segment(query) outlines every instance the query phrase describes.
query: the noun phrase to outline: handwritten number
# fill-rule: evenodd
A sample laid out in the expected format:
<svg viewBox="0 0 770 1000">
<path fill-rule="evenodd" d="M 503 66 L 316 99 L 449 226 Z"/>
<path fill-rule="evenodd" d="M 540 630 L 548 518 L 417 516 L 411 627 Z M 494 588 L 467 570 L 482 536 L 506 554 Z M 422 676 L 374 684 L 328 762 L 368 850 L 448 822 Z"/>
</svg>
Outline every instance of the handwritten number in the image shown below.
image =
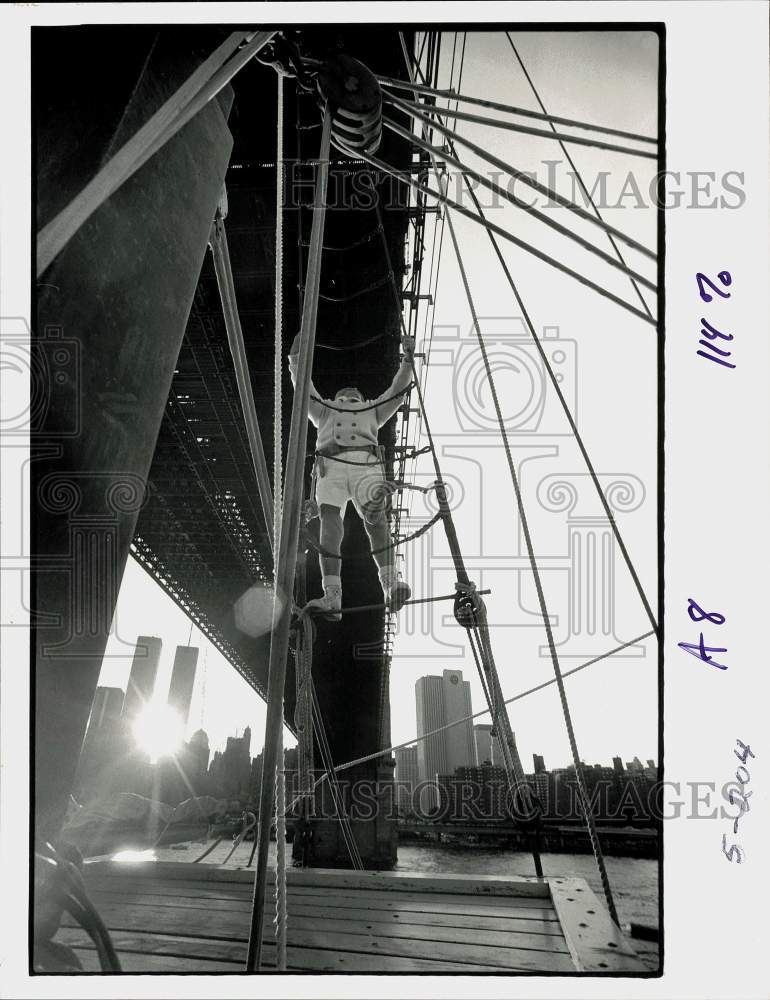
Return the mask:
<svg viewBox="0 0 770 1000">
<path fill-rule="evenodd" d="M 723 853 L 731 863 L 735 860 L 738 864 L 742 863 L 744 855 L 743 849 L 738 846 L 739 845 L 734 844 L 730 846 L 729 851 L 726 848 L 726 834 L 723 834 L 722 847 Z M 733 852 L 736 852 L 737 857 L 733 858 Z"/>
<path fill-rule="evenodd" d="M 733 751 L 742 764 L 746 764 L 747 758 L 749 757 L 755 758 L 755 755 L 752 751 L 749 745 L 747 745 L 740 740 L 736 740 L 738 746 L 742 748 L 742 752 L 740 754 L 737 749 Z"/>
<path fill-rule="evenodd" d="M 695 354 L 713 361 L 718 364 L 731 369 L 737 368 L 735 364 L 723 360 L 709 353 L 699 350 Z"/>
<path fill-rule="evenodd" d="M 725 620 L 725 616 L 717 612 L 706 612 L 700 607 L 694 599 L 688 597 L 688 614 L 693 622 L 698 622 L 706 620 L 713 624 L 718 625 L 724 624 Z"/>
<path fill-rule="evenodd" d="M 696 273 L 696 279 L 700 296 L 703 301 L 710 303 L 713 301 L 713 296 L 706 290 L 705 286 L 721 298 L 727 298 L 731 297 L 731 293 L 722 291 L 710 278 L 701 272 Z M 732 277 L 729 271 L 723 270 L 718 273 L 718 277 L 720 281 L 724 286 L 729 287 L 732 283 Z"/>
<path fill-rule="evenodd" d="M 704 318 L 702 317 L 700 321 L 702 325 L 707 329 L 701 329 L 701 335 L 708 338 L 709 340 L 713 340 L 717 338 L 721 338 L 727 340 L 734 340 L 734 335 L 724 333 L 718 330 Z"/>
</svg>

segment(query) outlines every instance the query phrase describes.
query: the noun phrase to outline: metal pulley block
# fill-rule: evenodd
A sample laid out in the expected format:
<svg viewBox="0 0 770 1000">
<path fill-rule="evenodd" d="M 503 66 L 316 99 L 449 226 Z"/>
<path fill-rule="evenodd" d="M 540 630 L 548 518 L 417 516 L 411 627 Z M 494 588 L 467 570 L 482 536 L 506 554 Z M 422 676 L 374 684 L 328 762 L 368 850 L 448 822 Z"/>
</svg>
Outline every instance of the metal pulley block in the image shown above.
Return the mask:
<svg viewBox="0 0 770 1000">
<path fill-rule="evenodd" d="M 328 58 L 319 70 L 317 81 L 320 95 L 330 108 L 332 116 L 331 137 L 332 144 L 342 152 L 349 150 L 371 154 L 378 149 L 382 135 L 382 93 L 378 82 L 370 70 L 357 60 L 342 53 Z"/>
</svg>

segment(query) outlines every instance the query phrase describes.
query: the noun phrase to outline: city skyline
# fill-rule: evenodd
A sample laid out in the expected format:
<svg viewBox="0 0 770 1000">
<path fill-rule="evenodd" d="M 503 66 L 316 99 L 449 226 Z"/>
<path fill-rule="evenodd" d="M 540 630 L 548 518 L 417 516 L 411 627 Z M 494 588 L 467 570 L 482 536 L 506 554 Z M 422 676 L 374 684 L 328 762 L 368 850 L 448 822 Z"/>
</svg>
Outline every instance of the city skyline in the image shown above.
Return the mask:
<svg viewBox="0 0 770 1000">
<path fill-rule="evenodd" d="M 78 773 L 77 797 L 86 803 L 125 792 L 139 794 L 174 805 L 192 796 L 209 795 L 240 807 L 253 808 L 261 781 L 262 751 L 252 755 L 252 733 L 250 727 L 227 737 L 225 750 L 211 750 L 206 730 L 199 729 L 173 751 L 154 760 L 135 738 L 133 719 L 123 711 L 123 690 L 99 686 L 95 694 Z M 445 802 L 449 786 L 470 784 L 484 789 L 491 781 L 497 790 L 486 792 L 490 814 L 502 814 L 507 780 L 505 769 L 489 760 L 478 761 L 478 743 L 474 759 L 428 776 L 419 774 L 417 744 L 395 750 L 395 800 L 402 811 L 412 812 L 416 792 L 430 811 Z M 635 783 L 648 792 L 658 779 L 657 765 L 651 757 L 643 764 L 638 755 L 626 761 L 616 754 L 610 763 L 581 763 L 586 781 L 593 789 L 599 783 L 615 782 L 616 795 Z M 574 781 L 574 764 L 569 763 L 549 769 L 542 754 L 533 753 L 531 770 L 523 762 L 524 772 L 542 801 L 555 801 L 567 787 L 552 782 Z M 283 765 L 287 773 L 297 770 L 296 748 L 286 748 Z M 287 802 L 294 795 L 287 784 Z M 435 790 L 423 798 L 425 787 Z"/>
<path fill-rule="evenodd" d="M 99 679 L 98 686 L 126 690 L 136 642 L 141 635 L 155 634 L 163 639 L 153 693 L 164 701 L 170 686 L 174 651 L 177 646 L 196 646 L 200 650 L 185 737 L 188 741 L 195 731 L 202 729 L 208 734 L 212 753 L 224 750 L 229 736 L 250 726 L 255 743 L 261 744 L 264 732 L 265 704 L 260 696 L 238 673 L 206 636 L 134 560 L 129 558 L 121 587 L 121 592 Z M 580 749 L 584 757 L 591 759 L 610 759 L 618 751 L 625 761 L 638 754 L 643 760 L 657 756 L 657 740 L 653 745 L 641 748 L 635 732 L 621 731 L 613 744 L 597 752 L 589 746 L 584 750 L 585 739 L 581 737 Z M 552 727 L 542 733 L 541 747 L 519 746 L 522 759 L 529 759 L 530 753 L 543 749 L 545 756 L 553 758 L 555 752 L 561 754 L 554 744 L 560 745 L 563 726 L 557 714 Z M 401 701 L 400 714 L 411 718 L 410 733 L 405 726 L 394 727 L 392 744 L 397 746 L 415 735 L 415 704 Z M 296 741 L 290 730 L 284 729 L 286 747 L 293 746 Z M 474 724 L 486 725 L 482 714 Z M 515 724 L 519 719 L 512 711 L 511 719 Z M 147 598 L 148 590 L 154 593 L 150 602 Z M 397 720 L 399 712 L 393 711 L 392 716 Z"/>
</svg>

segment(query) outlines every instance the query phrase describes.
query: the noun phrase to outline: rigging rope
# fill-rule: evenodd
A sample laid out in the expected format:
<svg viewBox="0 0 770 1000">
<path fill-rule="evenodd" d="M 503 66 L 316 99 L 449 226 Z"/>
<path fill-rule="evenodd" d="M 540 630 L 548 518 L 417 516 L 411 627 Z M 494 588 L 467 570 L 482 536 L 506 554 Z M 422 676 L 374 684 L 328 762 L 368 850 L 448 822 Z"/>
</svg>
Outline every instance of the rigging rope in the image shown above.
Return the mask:
<svg viewBox="0 0 770 1000">
<path fill-rule="evenodd" d="M 349 302 L 381 287 L 389 281 L 391 276 L 390 274 L 386 274 L 364 287 L 344 296 L 333 296 L 326 294 L 320 294 L 319 298 L 324 301 L 334 304 L 343 304 Z"/>
<path fill-rule="evenodd" d="M 384 332 L 355 343 L 350 343 L 342 345 L 334 345 L 322 343 L 318 343 L 315 345 L 317 349 L 324 349 L 339 352 L 356 351 L 380 340 L 387 336 L 387 332 Z"/>
<path fill-rule="evenodd" d="M 326 252 L 338 252 L 343 253 L 355 248 L 368 242 L 375 238 L 378 232 L 377 227 L 360 238 L 344 246 L 331 246 L 324 244 L 323 249 Z M 304 247 L 309 247 L 309 242 L 299 239 L 299 246 Z M 322 346 L 317 344 L 316 346 Z"/>
<path fill-rule="evenodd" d="M 544 121 L 639 141 L 656 144 L 658 139 L 613 128 L 591 124 L 567 118 L 551 115 L 546 112 L 540 113 L 530 110 L 470 96 L 460 93 L 458 89 L 441 89 L 379 76 L 378 82 L 392 89 L 414 91 L 431 97 L 452 100 Z"/>
<path fill-rule="evenodd" d="M 564 143 L 560 141 L 561 148 L 584 194 L 594 211 L 597 218 L 603 222 L 602 216 L 573 161 L 571 156 Z M 506 32 L 506 36 L 537 101 L 545 114 L 546 110 L 532 79 L 524 65 L 522 58 L 509 32 Z M 631 279 L 636 293 L 648 315 L 652 318 L 652 314 L 644 297 L 633 279 Z M 625 264 L 624 258 L 611 233 L 607 229 L 609 239 L 620 261 Z"/>
<path fill-rule="evenodd" d="M 276 771 L 275 793 L 276 827 L 276 870 L 275 893 L 275 915 L 274 919 L 276 943 L 276 964 L 278 971 L 287 971 L 287 934 L 288 916 L 286 870 L 286 803 L 283 732 L 281 732 L 278 742 L 277 753 L 279 764 Z"/>
<path fill-rule="evenodd" d="M 615 923 L 619 922 L 587 791 L 570 711 L 568 703 L 546 601 L 520 487 L 491 368 L 459 245 L 450 213 L 447 212 L 447 221 L 465 292 L 473 320 L 473 324 L 488 381 L 515 495 L 516 505 L 528 555 L 555 676 L 574 764 L 579 795 L 588 831 L 610 914 Z M 484 642 L 489 640 L 485 632 L 482 636 Z"/>
<path fill-rule="evenodd" d="M 379 547 L 361 555 L 347 555 L 345 560 L 352 560 L 357 559 L 368 560 L 370 556 L 394 549 L 421 536 L 441 520 L 443 515 L 439 512 L 413 533 L 385 546 Z M 340 558 L 339 554 L 333 553 L 326 549 L 318 542 L 306 535 L 305 539 L 308 545 L 318 554 L 327 558 Z"/>
<path fill-rule="evenodd" d="M 449 140 L 450 150 L 456 154 L 454 147 L 455 141 L 487 162 L 503 171 L 559 205 L 567 209 L 585 221 L 613 235 L 634 249 L 651 259 L 657 259 L 656 253 L 615 227 L 606 222 L 599 214 L 593 215 L 582 207 L 546 185 L 539 182 L 528 173 L 517 169 L 507 162 L 495 156 L 487 150 L 447 127 L 438 121 L 431 119 L 417 111 L 407 109 L 406 113 L 433 129 L 437 130 Z M 396 98 L 396 106 L 401 107 Z M 590 201 L 590 195 L 586 190 L 586 194 Z M 565 148 L 564 153 L 570 157 Z"/>
<path fill-rule="evenodd" d="M 494 234 L 488 227 L 487 234 L 505 275 L 556 394 L 582 456 L 632 580 L 655 633 L 659 636 L 659 627 L 638 575 L 599 480 L 577 425 L 546 352 L 538 335 Z M 471 185 L 467 185 L 473 204 L 481 219 L 485 221 L 485 214 L 477 196 Z M 450 148 L 454 151 L 453 140 L 465 141 L 436 122 L 435 127 L 439 128 L 449 139 Z M 653 322 L 645 302 L 649 322 Z"/>
<path fill-rule="evenodd" d="M 274 567 L 274 602 L 278 600 L 277 554 L 280 546 L 282 503 L 282 416 L 283 338 L 282 331 L 283 309 L 283 216 L 284 188 L 283 184 L 284 156 L 283 134 L 284 130 L 284 75 L 280 71 L 276 74 L 277 88 L 276 176 L 275 328 L 274 333 L 274 520 L 273 526 L 275 562 Z M 286 870 L 286 833 L 285 810 L 286 803 L 283 741 L 283 711 L 278 738 L 275 792 L 276 796 L 276 868 L 275 887 L 276 963 L 279 971 L 285 971 L 287 960 L 287 926 L 288 920 Z M 277 609 L 274 603 L 273 617 Z"/>
<path fill-rule="evenodd" d="M 432 197 L 462 214 L 476 223 L 493 232 L 560 271 L 570 276 L 596 293 L 620 306 L 644 321 L 655 325 L 653 320 L 646 314 L 623 299 L 570 268 L 544 252 L 521 240 L 502 228 L 472 212 L 459 203 L 445 196 L 431 188 L 423 185 L 377 158 L 363 152 L 359 154 L 371 165 L 414 189 Z"/>
<path fill-rule="evenodd" d="M 456 586 L 458 590 L 475 591 L 475 585 L 470 583 L 463 561 L 458 539 L 447 498 L 446 489 L 425 407 L 413 355 L 411 361 L 414 385 L 418 396 L 419 406 L 424 422 L 437 480 L 434 484 L 441 518 L 458 580 Z M 495 694 L 496 701 L 502 704 L 502 693 L 499 689 L 499 681 L 492 651 L 490 646 L 482 663 L 477 662 L 482 687 L 487 691 L 484 673 L 488 674 L 486 681 L 498 689 Z M 520 783 L 519 774 L 523 773 L 516 748 L 509 748 L 504 755 L 508 780 L 513 779 L 517 788 Z M 391 285 L 397 312 L 404 336 L 406 332 L 400 299 L 394 278 Z M 542 874 L 539 845 L 533 836 L 531 847 L 536 874 L 539 878 Z M 390 251 L 383 230 L 382 241 L 389 271 L 393 273 Z M 483 602 L 476 602 L 476 615 L 481 619 L 484 615 Z M 506 712 L 503 718 L 503 729 L 510 732 L 510 722 Z M 382 226 L 381 211 L 378 200 L 375 204 L 378 220 Z M 470 626 L 467 630 L 470 642 Z M 501 746 L 505 741 L 504 737 L 500 740 Z M 400 34 L 404 49 L 403 34 Z M 494 704 L 489 701 L 491 711 Z"/>
<path fill-rule="evenodd" d="M 361 764 L 367 763 L 380 757 L 417 744 L 455 727 L 491 714 L 490 707 L 443 725 L 411 739 L 336 766 L 333 770 L 337 773 Z M 636 644 L 654 636 L 654 632 L 650 630 L 606 652 L 562 673 L 562 678 L 568 677 L 610 657 Z M 556 684 L 556 678 L 554 677 L 502 701 L 506 706 Z M 315 782 L 313 789 L 327 779 L 327 775 L 323 774 Z M 299 800 L 299 796 L 289 807 L 293 807 Z"/>
<path fill-rule="evenodd" d="M 452 165 L 466 177 L 470 176 L 489 190 L 498 195 L 562 235 L 570 239 L 614 268 L 643 284 L 654 291 L 656 287 L 654 283 L 637 272 L 630 269 L 624 262 L 617 259 L 549 216 L 523 201 L 511 192 L 466 165 L 443 149 L 424 142 L 388 118 L 383 118 L 383 124 L 393 132 L 422 149 Z"/>
<path fill-rule="evenodd" d="M 354 412 L 358 413 L 371 411 L 384 404 L 402 396 L 410 390 L 414 386 L 415 382 L 410 382 L 407 386 L 390 396 L 369 405 L 355 408 Z M 337 407 L 325 400 L 315 396 L 309 397 L 314 401 L 333 411 L 347 413 L 351 412 L 349 407 L 345 408 Z"/>
<path fill-rule="evenodd" d="M 460 120 L 510 131 L 597 148 L 607 151 L 617 152 L 649 159 L 657 159 L 658 154 L 654 151 L 641 150 L 578 136 L 532 128 L 515 123 L 505 122 L 497 119 L 480 116 L 445 108 L 437 108 L 417 102 L 402 101 L 410 108 L 423 109 L 430 114 L 440 114 Z M 389 94 L 385 99 L 389 103 L 395 103 Z M 359 156 L 364 154 L 359 150 Z"/>
<path fill-rule="evenodd" d="M 354 868 L 362 871 L 364 867 L 345 808 L 343 796 L 337 780 L 325 725 L 316 692 L 314 683 L 311 676 L 312 704 L 316 727 L 325 773 L 332 775 L 329 782 L 330 789 L 334 806 L 340 821 L 340 829 Z"/>
</svg>

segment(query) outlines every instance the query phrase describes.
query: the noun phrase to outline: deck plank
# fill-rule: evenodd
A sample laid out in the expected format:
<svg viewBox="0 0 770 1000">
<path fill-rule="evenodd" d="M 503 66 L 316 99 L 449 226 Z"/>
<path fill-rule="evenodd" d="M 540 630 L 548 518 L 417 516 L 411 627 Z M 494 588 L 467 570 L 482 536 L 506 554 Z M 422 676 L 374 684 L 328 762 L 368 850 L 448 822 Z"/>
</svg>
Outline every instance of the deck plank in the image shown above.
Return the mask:
<svg viewBox="0 0 770 1000">
<path fill-rule="evenodd" d="M 508 927 L 502 929 L 474 926 L 461 927 L 441 925 L 434 922 L 413 923 L 406 920 L 377 920 L 371 911 L 362 911 L 353 919 L 344 919 L 336 914 L 332 919 L 327 911 L 301 913 L 293 906 L 289 911 L 289 925 L 291 929 L 313 931 L 321 927 L 331 936 L 341 933 L 350 934 L 363 934 L 460 944 L 469 943 L 519 949 L 570 953 L 559 925 L 551 923 L 549 932 L 534 933 L 528 928 L 523 929 Z M 246 941 L 248 937 L 250 912 L 218 913 L 214 919 L 208 911 L 195 911 L 195 919 L 191 920 L 190 908 L 166 908 L 161 915 L 151 906 L 148 913 L 140 910 L 141 904 L 116 901 L 102 902 L 99 908 L 109 925 L 119 926 L 126 915 L 136 915 L 138 922 L 146 921 L 148 930 L 182 932 L 186 927 L 190 933 L 202 924 L 208 927 L 216 926 L 218 936 L 225 934 L 232 940 Z M 272 938 L 274 931 L 271 921 L 273 907 L 267 907 L 266 938 Z"/>
<path fill-rule="evenodd" d="M 235 974 L 245 971 L 246 944 L 227 945 L 222 943 L 147 934 L 131 936 L 116 932 L 113 936 L 124 971 L 176 972 L 181 971 L 225 971 Z M 466 972 L 474 974 L 481 972 L 509 972 L 494 966 L 482 967 L 477 965 L 433 960 L 424 958 L 387 957 L 387 969 L 383 964 L 383 956 L 349 952 L 338 953 L 324 949 L 299 948 L 289 945 L 287 952 L 287 963 L 291 971 L 361 972 L 418 972 L 438 974 L 449 972 Z M 87 971 L 98 971 L 99 964 L 95 949 L 81 930 L 62 931 L 62 942 L 74 947 Z M 268 969 L 276 966 L 275 945 L 266 944 L 263 949 L 263 966 Z M 196 965 L 196 969 L 190 968 L 191 959 Z M 205 963 L 205 970 L 197 965 Z"/>
<path fill-rule="evenodd" d="M 573 969 L 572 961 L 562 936 L 531 935 L 414 925 L 367 924 L 300 918 L 289 921 L 290 942 L 296 946 L 422 958 L 429 954 L 437 959 L 518 969 L 557 968 L 562 971 Z M 214 918 L 208 911 L 166 907 L 161 912 L 131 904 L 106 904 L 99 909 L 109 929 L 154 931 L 195 937 L 247 941 L 249 927 L 248 913 L 218 912 Z M 272 940 L 274 927 L 268 922 L 265 928 L 265 939 Z M 500 943 L 484 942 L 484 935 L 494 935 Z M 70 917 L 65 924 L 71 926 L 75 923 Z"/>
<path fill-rule="evenodd" d="M 289 885 L 308 887 L 365 890 L 385 890 L 389 892 L 444 893 L 488 897 L 509 897 L 517 896 L 550 898 L 548 883 L 535 877 L 513 876 L 487 876 L 479 877 L 442 873 L 433 874 L 393 871 L 384 872 L 372 871 L 357 872 L 343 869 L 288 868 L 286 874 Z M 127 865 L 104 861 L 86 863 L 85 869 L 89 875 L 130 870 L 133 878 L 154 877 L 161 871 L 165 879 L 188 880 L 191 876 L 189 862 L 143 862 Z M 195 881 L 235 882 L 253 884 L 255 872 L 251 869 L 195 864 Z M 274 870 L 268 869 L 268 884 L 274 882 Z"/>
<path fill-rule="evenodd" d="M 288 887 L 289 896 L 300 895 L 306 899 L 314 897 L 325 901 L 333 899 L 341 905 L 347 905 L 344 901 L 357 901 L 364 905 L 379 903 L 388 908 L 400 909 L 414 906 L 422 912 L 431 912 L 435 906 L 437 912 L 478 913 L 483 914 L 493 912 L 500 915 L 523 916 L 531 910 L 541 919 L 546 912 L 556 919 L 551 899 L 528 897 L 508 899 L 497 897 L 470 897 L 459 895 L 423 893 L 352 890 L 295 886 L 290 883 Z M 215 890 L 209 889 L 207 883 L 200 884 L 191 881 L 182 883 L 186 897 L 252 900 L 251 890 L 240 887 L 237 892 L 221 886 Z M 106 881 L 115 877 L 87 875 L 86 882 L 90 889 L 100 886 L 115 888 L 125 884 L 125 880 Z M 167 883 L 152 882 L 152 888 L 148 890 L 163 895 L 176 896 L 178 883 L 172 881 Z M 143 891 L 145 880 L 130 880 L 134 891 Z"/>
<path fill-rule="evenodd" d="M 297 893 L 289 893 L 288 898 L 290 912 L 330 919 L 362 920 L 377 913 L 374 919 L 386 920 L 399 919 L 415 923 L 435 923 L 446 926 L 467 927 L 486 927 L 492 930 L 518 930 L 545 933 L 559 933 L 557 916 L 553 909 L 533 908 L 488 913 L 481 911 L 468 913 L 441 909 L 423 910 L 408 906 L 386 906 L 380 900 L 364 901 L 352 899 L 343 903 L 338 897 L 307 896 Z M 129 904 L 159 908 L 170 906 L 216 912 L 223 911 L 249 914 L 251 910 L 251 899 L 200 898 L 193 896 L 172 896 L 162 893 L 151 893 L 141 890 L 122 892 L 114 888 L 102 889 L 90 887 L 90 895 L 96 904 Z M 274 909 L 274 901 L 268 898 L 265 905 L 268 911 Z"/>
<path fill-rule="evenodd" d="M 339 906 L 335 903 L 326 902 L 310 903 L 301 896 L 289 896 L 289 914 L 292 919 L 294 915 L 327 920 L 343 920 L 358 921 L 369 920 L 462 928 L 474 928 L 503 931 L 519 931 L 536 934 L 562 935 L 554 910 L 550 919 L 526 917 L 492 916 L 485 914 L 445 913 L 403 909 L 395 910 L 381 908 L 379 904 L 368 906 Z M 107 903 L 121 904 L 130 901 L 136 905 L 157 906 L 158 897 L 150 894 L 126 895 L 113 891 L 91 891 L 91 897 L 97 906 Z M 209 908 L 213 910 L 245 908 L 245 912 L 251 913 L 251 900 L 200 900 L 178 897 L 173 905 L 182 906 L 189 905 L 195 908 Z M 272 914 L 275 908 L 274 901 L 268 900 L 265 907 L 266 912 Z"/>
<path fill-rule="evenodd" d="M 558 878 L 428 876 L 399 872 L 383 873 L 291 868 L 287 873 L 289 914 L 288 962 L 290 971 L 427 972 L 552 972 L 636 972 L 643 966 L 582 879 Z M 100 862 L 85 865 L 86 886 L 111 931 L 126 971 L 166 972 L 243 971 L 247 946 L 254 878 L 254 870 L 178 862 L 153 862 L 128 865 Z M 71 918 L 64 920 L 59 939 L 72 945 L 91 970 L 98 968 L 97 956 L 88 937 Z M 264 966 L 275 965 L 274 904 L 270 885 L 265 910 Z"/>
</svg>

